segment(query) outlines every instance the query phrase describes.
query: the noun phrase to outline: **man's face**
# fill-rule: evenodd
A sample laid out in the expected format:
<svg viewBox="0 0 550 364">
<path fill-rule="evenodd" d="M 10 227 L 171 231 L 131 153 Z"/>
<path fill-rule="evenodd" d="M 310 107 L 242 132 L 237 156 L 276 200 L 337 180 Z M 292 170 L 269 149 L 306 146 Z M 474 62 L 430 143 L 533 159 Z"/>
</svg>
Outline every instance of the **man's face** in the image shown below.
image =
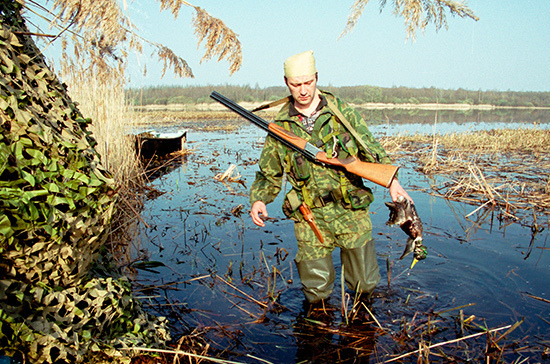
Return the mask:
<svg viewBox="0 0 550 364">
<path fill-rule="evenodd" d="M 304 107 L 308 106 L 313 102 L 316 92 L 317 75 L 301 76 L 286 78 L 285 79 L 286 84 L 290 92 L 296 103 Z"/>
</svg>

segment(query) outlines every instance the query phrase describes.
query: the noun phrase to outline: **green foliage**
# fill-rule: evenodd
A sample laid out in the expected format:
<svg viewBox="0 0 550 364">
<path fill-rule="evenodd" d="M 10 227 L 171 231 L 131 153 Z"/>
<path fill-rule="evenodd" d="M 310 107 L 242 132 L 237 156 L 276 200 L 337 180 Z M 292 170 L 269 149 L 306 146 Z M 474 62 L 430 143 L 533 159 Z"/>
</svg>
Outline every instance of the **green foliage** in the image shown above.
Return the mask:
<svg viewBox="0 0 550 364">
<path fill-rule="evenodd" d="M 26 359 L 31 362 L 44 363 L 54 363 L 59 360 L 70 363 L 131 362 L 127 352 L 121 349 L 131 346 L 145 346 L 153 343 L 162 344 L 168 337 L 164 319 L 152 319 L 143 311 L 133 297 L 129 283 L 126 279 L 97 278 L 89 280 L 84 285 L 62 289 L 54 289 L 42 284 L 35 285 L 5 280 L 0 281 L 0 299 L 4 302 L 0 311 L 0 347 L 9 355 L 13 355 L 25 347 L 30 349 L 26 354 Z"/>
<path fill-rule="evenodd" d="M 173 86 L 162 86 L 148 87 L 141 89 L 133 89 L 127 90 L 127 97 L 133 105 L 138 106 L 156 104 L 163 104 L 162 100 L 168 100 L 168 103 L 178 103 L 174 100 L 184 100 L 183 104 L 210 103 L 214 101 L 210 98 L 210 94 L 214 89 L 232 100 L 254 102 L 273 101 L 287 96 L 288 92 L 285 86 L 264 88 L 245 86 L 239 86 L 221 85 L 219 86 L 191 86 L 187 87 Z"/>
<path fill-rule="evenodd" d="M 0 112 L 2 116 L 0 134 L 0 247 L 2 258 L 10 267 L 9 276 L 28 282 L 41 282 L 53 286 L 75 284 L 83 278 L 106 235 L 104 227 L 108 224 L 113 211 L 115 200 L 110 197 L 113 193 L 114 183 L 101 165 L 99 157 L 93 148 L 95 141 L 86 129 L 90 121 L 82 117 L 74 104 L 67 96 L 64 87 L 50 71 L 35 48 L 28 45 L 27 40 L 12 33 L 6 23 L 2 23 L 0 31 L 0 67 L 3 81 L 0 85 Z"/>
<path fill-rule="evenodd" d="M 100 158 L 94 148 L 96 142 L 87 129 L 92 120 L 85 119 L 67 95 L 65 87 L 50 70 L 30 37 L 20 15 L 20 5 L 15 1 L 0 2 L 0 280 L 0 353 L 21 354 L 30 362 L 43 363 L 66 362 L 129 362 L 129 354 L 117 350 L 128 345 L 162 342 L 166 337 L 163 320 L 151 321 L 133 300 L 128 282 L 109 278 L 91 279 L 89 273 L 108 234 L 108 227 L 116 204 L 115 183 L 100 162 Z"/>
</svg>

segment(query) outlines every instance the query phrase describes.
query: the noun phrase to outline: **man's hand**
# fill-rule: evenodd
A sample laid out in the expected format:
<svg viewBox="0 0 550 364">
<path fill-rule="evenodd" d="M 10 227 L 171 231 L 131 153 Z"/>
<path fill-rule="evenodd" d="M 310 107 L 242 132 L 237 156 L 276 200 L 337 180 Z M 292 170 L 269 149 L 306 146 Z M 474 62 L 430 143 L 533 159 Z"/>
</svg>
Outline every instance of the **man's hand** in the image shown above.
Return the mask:
<svg viewBox="0 0 550 364">
<path fill-rule="evenodd" d="M 263 215 L 264 217 L 268 217 L 266 206 L 262 201 L 256 201 L 252 206 L 250 215 L 251 215 L 253 222 L 257 225 L 261 227 L 265 226 L 264 222 L 259 215 Z"/>
<path fill-rule="evenodd" d="M 389 188 L 389 192 L 392 199 L 392 201 L 396 202 L 398 197 L 402 195 L 413 203 L 415 202 L 412 199 L 399 183 L 397 179 L 394 178 Z"/>
</svg>

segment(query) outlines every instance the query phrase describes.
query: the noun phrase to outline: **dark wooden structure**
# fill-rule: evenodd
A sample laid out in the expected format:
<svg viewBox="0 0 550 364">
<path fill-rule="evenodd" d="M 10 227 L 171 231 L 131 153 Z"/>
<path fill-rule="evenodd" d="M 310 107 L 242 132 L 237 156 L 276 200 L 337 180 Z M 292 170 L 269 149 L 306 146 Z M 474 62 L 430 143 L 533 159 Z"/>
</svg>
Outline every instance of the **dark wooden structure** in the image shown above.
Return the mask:
<svg viewBox="0 0 550 364">
<path fill-rule="evenodd" d="M 187 130 L 181 130 L 181 131 L 166 133 L 162 133 L 153 131 L 149 131 L 138 134 L 135 136 L 136 140 L 136 151 L 141 158 L 149 159 L 155 156 L 161 157 L 174 152 L 183 151 L 187 136 Z"/>
</svg>

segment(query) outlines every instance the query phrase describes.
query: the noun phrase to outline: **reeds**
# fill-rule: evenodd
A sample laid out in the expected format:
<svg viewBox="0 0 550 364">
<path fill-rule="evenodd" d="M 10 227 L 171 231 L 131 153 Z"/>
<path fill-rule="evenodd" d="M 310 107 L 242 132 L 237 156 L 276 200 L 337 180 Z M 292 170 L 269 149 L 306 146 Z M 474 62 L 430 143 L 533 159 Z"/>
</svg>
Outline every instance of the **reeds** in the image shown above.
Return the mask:
<svg viewBox="0 0 550 364">
<path fill-rule="evenodd" d="M 208 105 L 201 108 L 199 105 L 190 106 L 180 105 L 149 105 L 144 107 L 133 107 L 133 117 L 137 125 L 158 126 L 166 126 L 175 125 L 187 127 L 197 130 L 209 130 L 207 131 L 220 130 L 233 131 L 248 123 L 248 122 L 231 111 L 224 109 L 217 109 L 216 105 L 212 106 Z M 256 114 L 267 120 L 272 120 L 275 116 L 276 112 L 265 112 L 263 111 Z"/>
<path fill-rule="evenodd" d="M 60 76 L 68 86 L 68 92 L 72 99 L 78 102 L 79 109 L 84 116 L 92 119 L 90 131 L 97 144 L 95 148 L 99 154 L 103 165 L 111 174 L 117 185 L 117 191 L 118 205 L 110 226 L 110 233 L 106 244 L 115 259 L 121 267 L 127 267 L 133 260 L 132 255 L 137 249 L 132 248 L 132 244 L 136 241 L 137 223 L 141 221 L 140 213 L 143 202 L 142 188 L 145 184 L 145 175 L 143 166 L 139 162 L 135 149 L 135 141 L 133 137 L 134 120 L 125 101 L 124 90 L 124 77 L 122 72 L 112 72 L 108 75 L 94 67 L 89 68 L 84 64 L 79 64 L 66 57 L 61 65 Z"/>
<path fill-rule="evenodd" d="M 414 40 L 417 31 L 424 31 L 426 27 L 430 22 L 434 24 L 437 30 L 442 28 L 447 28 L 447 10 L 452 16 L 457 15 L 463 18 L 469 18 L 477 21 L 479 19 L 474 13 L 464 2 L 447 0 L 443 1 L 435 0 L 393 0 L 394 15 L 402 17 L 406 27 L 407 37 Z M 352 31 L 361 16 L 363 11 L 369 0 L 356 0 L 351 9 L 346 26 L 340 37 Z M 380 0 L 380 10 L 386 5 L 387 0 Z"/>
<path fill-rule="evenodd" d="M 69 93 L 74 100 L 78 100 L 79 108 L 83 115 L 92 119 L 91 132 L 98 143 L 96 149 L 100 155 L 104 166 L 111 172 L 118 183 L 123 188 L 130 187 L 141 174 L 141 169 L 136 158 L 135 142 L 131 136 L 133 132 L 133 120 L 125 103 L 123 90 L 118 80 L 108 79 L 102 80 L 78 73 L 72 73 L 70 71 L 63 74 L 63 78 L 69 85 Z"/>
<path fill-rule="evenodd" d="M 417 169 L 432 178 L 431 190 L 434 194 L 447 199 L 480 206 L 470 214 L 474 214 L 483 208 L 496 209 L 502 219 L 512 219 L 516 221 L 531 217 L 531 211 L 548 215 L 550 210 L 550 156 L 548 152 L 548 141 L 550 130 L 532 129 L 504 129 L 430 136 L 422 135 L 388 137 L 383 139 L 383 143 L 394 158 L 413 158 L 418 162 Z"/>
<path fill-rule="evenodd" d="M 192 72 L 185 60 L 163 45 L 149 42 L 136 34 L 136 30 L 120 5 L 108 0 L 82 1 L 54 0 L 51 10 L 33 1 L 22 4 L 28 9 L 36 13 L 40 12 L 59 32 L 52 41 L 62 38 L 61 77 L 68 87 L 71 97 L 78 102 L 83 116 L 93 119 L 92 132 L 98 143 L 96 148 L 100 155 L 104 166 L 112 173 L 119 186 L 118 193 L 121 204 L 113 224 L 114 230 L 126 235 L 132 231 L 128 226 L 138 220 L 142 201 L 139 192 L 143 184 L 143 169 L 136 158 L 133 138 L 127 137 L 133 133 L 133 115 L 129 114 L 124 95 L 126 60 L 129 51 L 142 52 L 144 43 L 156 49 L 157 56 L 164 65 L 163 74 L 169 67 L 178 77 L 193 77 Z M 200 43 L 206 40 L 204 60 L 217 56 L 219 61 L 226 58 L 230 63 L 230 74 L 238 70 L 242 59 L 240 43 L 234 32 L 218 19 L 212 17 L 205 11 L 185 1 L 177 0 L 161 0 L 160 9 L 170 9 L 176 18 L 182 6 L 193 8 L 196 12 L 194 27 Z M 123 239 L 119 236 L 114 241 L 124 240 L 123 245 L 115 244 L 123 249 L 129 241 L 136 240 L 131 236 Z M 125 257 L 126 253 L 115 256 Z"/>
<path fill-rule="evenodd" d="M 110 69 L 123 67 L 130 52 L 142 53 L 145 45 L 154 49 L 159 62 L 163 64 L 162 75 L 169 69 L 178 77 L 193 77 L 193 73 L 187 62 L 175 52 L 162 44 L 149 41 L 138 34 L 136 28 L 127 14 L 127 4 L 125 0 L 122 4 L 108 0 L 85 0 L 79 1 L 55 0 L 49 8 L 33 0 L 18 1 L 30 11 L 48 21 L 50 25 L 58 29 L 58 34 L 51 36 L 38 32 L 33 34 L 48 38 L 52 42 L 62 38 L 66 42 L 64 46 L 65 55 L 69 55 L 81 63 L 87 63 L 90 68 L 102 69 L 107 74 Z M 231 75 L 240 68 L 242 61 L 241 45 L 236 34 L 220 20 L 209 15 L 206 11 L 183 0 L 159 0 L 160 10 L 170 10 L 176 19 L 182 7 L 192 8 L 195 12 L 193 26 L 200 45 L 205 39 L 203 61 L 216 57 L 218 61 L 226 59 L 229 63 L 229 71 Z M 69 42 L 72 46 L 67 51 Z"/>
</svg>

